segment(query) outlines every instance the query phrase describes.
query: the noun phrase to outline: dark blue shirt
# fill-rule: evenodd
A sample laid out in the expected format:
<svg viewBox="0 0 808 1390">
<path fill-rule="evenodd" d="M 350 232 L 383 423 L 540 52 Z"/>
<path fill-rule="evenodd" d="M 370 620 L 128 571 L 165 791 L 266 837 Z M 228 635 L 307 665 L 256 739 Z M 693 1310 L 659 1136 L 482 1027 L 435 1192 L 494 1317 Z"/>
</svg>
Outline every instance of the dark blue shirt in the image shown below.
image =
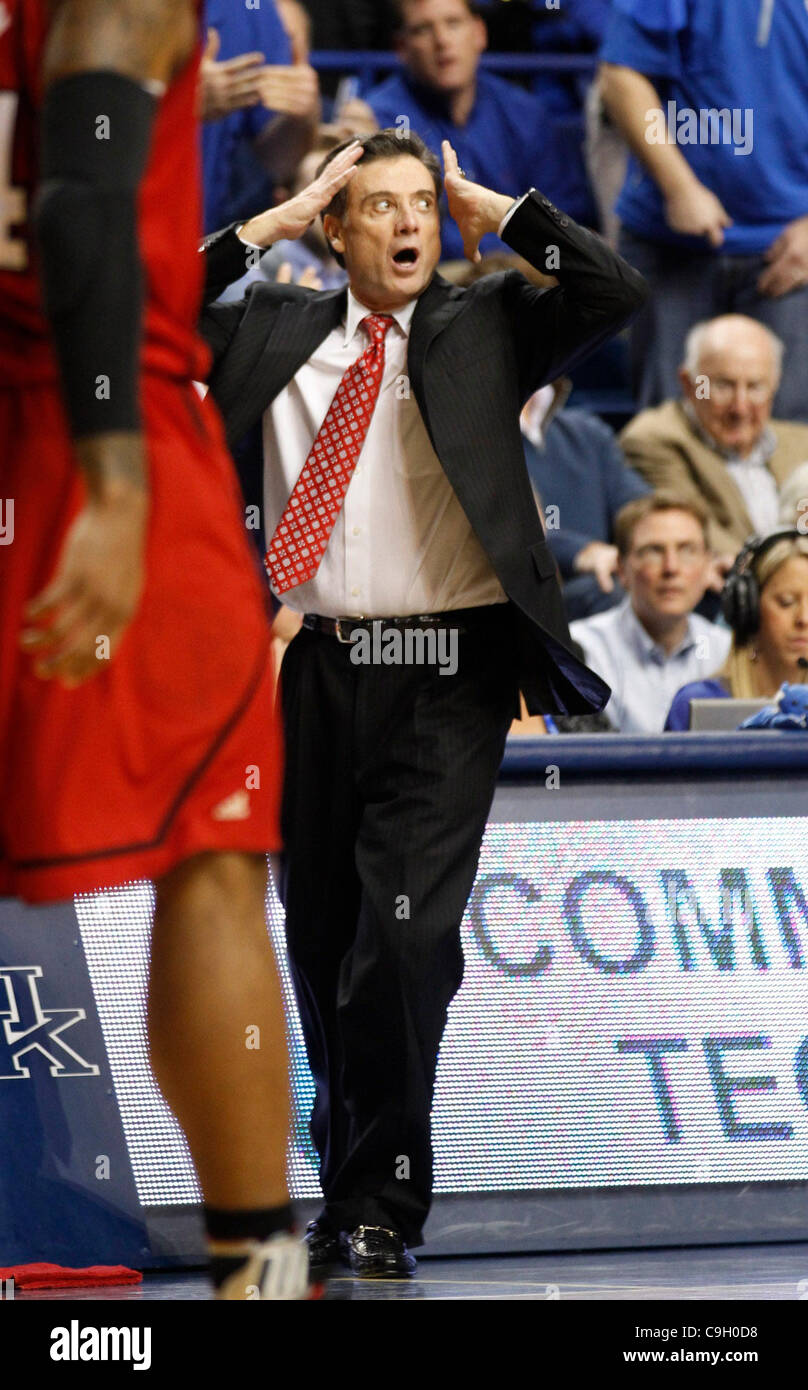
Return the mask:
<svg viewBox="0 0 808 1390">
<path fill-rule="evenodd" d="M 690 727 L 690 701 L 694 699 L 717 698 L 729 698 L 729 690 L 722 681 L 714 678 L 690 683 L 680 688 L 672 701 L 664 727 L 664 731 L 688 731 Z"/>
<path fill-rule="evenodd" d="M 443 97 L 414 83 L 406 72 L 400 70 L 365 96 L 381 127 L 400 128 L 400 117 L 407 116 L 411 128 L 440 158 L 442 139 L 449 139 L 468 178 L 498 193 L 517 198 L 534 186 L 559 206 L 576 215 L 565 196 L 572 183 L 548 133 L 542 106 L 529 92 L 482 69 L 477 74 L 477 97 L 465 127 L 453 124 Z M 462 238 L 452 218 L 445 217 L 442 242 L 444 259 L 463 259 Z M 493 234 L 485 236 L 481 243 L 482 254 L 510 250 Z"/>
<path fill-rule="evenodd" d="M 212 232 L 237 219 L 254 215 L 269 205 L 272 181 L 252 150 L 254 140 L 273 115 L 265 107 L 258 105 L 234 113 L 217 121 L 205 123 L 203 127 L 203 168 L 205 233 Z M 273 0 L 262 0 L 258 9 L 248 9 L 242 0 L 206 0 L 205 23 L 218 31 L 220 39 L 218 60 L 222 61 L 254 51 L 263 53 L 267 65 L 278 65 L 291 63 L 291 46 Z"/>
<path fill-rule="evenodd" d="M 574 575 L 573 563 L 577 553 L 593 540 L 612 542 L 614 517 L 624 504 L 649 492 L 649 486 L 625 461 L 619 445 L 611 429 L 597 417 L 585 411 L 572 408 L 559 411 L 551 420 L 544 434 L 544 449 L 538 449 L 525 438 L 524 443 L 526 459 L 531 480 L 539 494 L 545 516 L 548 507 L 558 507 L 559 528 L 548 524 L 547 539 L 564 579 Z"/>
<path fill-rule="evenodd" d="M 656 87 L 666 114 L 668 101 L 677 103 L 672 128 L 678 132 L 678 148 L 698 178 L 718 197 L 735 224 L 726 230 L 723 251 L 729 254 L 758 254 L 770 246 L 789 222 L 808 213 L 808 6 L 804 0 L 645 0 L 614 0 L 614 15 L 600 56 L 604 61 L 629 67 L 647 76 Z M 679 236 L 665 222 L 662 195 L 650 175 L 632 158 L 616 211 L 622 222 L 637 235 L 709 251 L 707 239 Z M 737 128 L 723 141 L 723 126 L 700 113 L 730 114 Z M 683 143 L 693 135 L 700 143 Z"/>
</svg>

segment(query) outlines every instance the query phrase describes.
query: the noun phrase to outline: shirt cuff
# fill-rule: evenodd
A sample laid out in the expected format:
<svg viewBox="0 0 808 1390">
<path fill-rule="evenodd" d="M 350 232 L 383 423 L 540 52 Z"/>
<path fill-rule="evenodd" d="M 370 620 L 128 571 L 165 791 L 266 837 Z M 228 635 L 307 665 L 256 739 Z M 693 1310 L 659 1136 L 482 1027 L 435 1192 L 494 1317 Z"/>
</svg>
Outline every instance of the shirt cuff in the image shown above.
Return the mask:
<svg viewBox="0 0 808 1390">
<path fill-rule="evenodd" d="M 250 248 L 251 248 L 262 252 L 270 248 L 256 246 L 256 244 L 248 241 L 241 236 L 241 232 L 246 223 L 242 223 L 234 228 L 236 236 L 241 243 Z"/>
<path fill-rule="evenodd" d="M 499 225 L 497 235 L 501 238 L 505 228 L 514 214 L 534 189 L 530 189 L 529 191 L 516 200 L 508 210 Z"/>
</svg>

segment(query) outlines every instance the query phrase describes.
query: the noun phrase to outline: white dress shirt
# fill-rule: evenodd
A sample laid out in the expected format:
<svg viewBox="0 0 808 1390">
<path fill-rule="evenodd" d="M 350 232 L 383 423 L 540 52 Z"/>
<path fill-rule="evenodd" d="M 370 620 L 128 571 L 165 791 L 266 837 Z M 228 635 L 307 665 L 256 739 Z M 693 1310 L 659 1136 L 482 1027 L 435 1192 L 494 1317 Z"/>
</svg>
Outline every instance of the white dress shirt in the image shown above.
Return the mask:
<svg viewBox="0 0 808 1390">
<path fill-rule="evenodd" d="M 662 732 L 673 697 L 683 685 L 709 678 L 723 665 L 731 644 L 731 632 L 695 614 L 689 615 L 686 637 L 670 654 L 651 637 L 634 612 L 630 599 L 626 598 L 620 605 L 604 613 L 573 622 L 570 626 L 571 637 L 583 647 L 586 663 L 610 685 L 613 693 L 604 713 L 619 732 L 649 734 Z"/>
<path fill-rule="evenodd" d="M 377 617 L 414 615 L 505 602 L 505 594 L 443 470 L 429 438 L 407 376 L 407 352 L 410 326 L 417 299 L 396 312 L 385 341 L 385 367 L 379 395 L 360 456 L 316 576 L 281 596 L 290 609 L 333 617 Z M 348 291 L 347 317 L 328 336 L 267 409 L 263 418 L 265 526 L 268 542 L 282 514 L 345 371 L 366 351 L 370 341 L 360 322 L 370 312 Z"/>
<path fill-rule="evenodd" d="M 777 527 L 780 509 L 779 493 L 777 483 L 768 465 L 773 449 L 767 451 L 765 442 L 760 442 L 750 454 L 742 458 L 734 456 L 727 459 L 727 467 L 742 495 L 755 530 L 759 535 L 764 535 Z"/>
</svg>

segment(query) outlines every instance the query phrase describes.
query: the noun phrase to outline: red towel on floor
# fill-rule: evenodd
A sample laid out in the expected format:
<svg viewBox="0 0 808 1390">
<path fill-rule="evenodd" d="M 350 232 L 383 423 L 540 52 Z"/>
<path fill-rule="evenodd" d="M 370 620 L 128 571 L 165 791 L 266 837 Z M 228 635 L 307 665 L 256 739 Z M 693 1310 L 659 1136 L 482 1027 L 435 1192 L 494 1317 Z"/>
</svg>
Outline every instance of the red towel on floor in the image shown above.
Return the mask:
<svg viewBox="0 0 808 1390">
<path fill-rule="evenodd" d="M 142 1273 L 122 1266 L 94 1266 L 82 1269 L 74 1269 L 46 1263 L 36 1263 L 0 1269 L 0 1280 L 13 1280 L 15 1286 L 21 1289 L 41 1289 L 71 1287 L 86 1287 L 135 1284 L 142 1282 Z"/>
</svg>

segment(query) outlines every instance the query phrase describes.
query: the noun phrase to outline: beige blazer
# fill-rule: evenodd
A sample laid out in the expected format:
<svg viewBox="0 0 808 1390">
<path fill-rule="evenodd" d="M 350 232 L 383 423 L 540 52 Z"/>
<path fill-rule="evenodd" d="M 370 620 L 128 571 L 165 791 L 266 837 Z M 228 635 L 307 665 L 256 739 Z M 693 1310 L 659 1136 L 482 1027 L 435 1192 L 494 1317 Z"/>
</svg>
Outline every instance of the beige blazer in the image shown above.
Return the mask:
<svg viewBox="0 0 808 1390">
<path fill-rule="evenodd" d="M 670 401 L 639 413 L 621 433 L 620 439 L 627 461 L 656 489 L 671 491 L 684 498 L 700 500 L 710 514 L 710 543 L 717 553 L 735 553 L 755 530 L 740 491 L 720 454 L 703 441 L 693 428 L 680 402 Z M 808 461 L 808 425 L 771 419 L 769 423 L 778 443 L 768 465 L 780 488 L 795 468 Z"/>
</svg>

